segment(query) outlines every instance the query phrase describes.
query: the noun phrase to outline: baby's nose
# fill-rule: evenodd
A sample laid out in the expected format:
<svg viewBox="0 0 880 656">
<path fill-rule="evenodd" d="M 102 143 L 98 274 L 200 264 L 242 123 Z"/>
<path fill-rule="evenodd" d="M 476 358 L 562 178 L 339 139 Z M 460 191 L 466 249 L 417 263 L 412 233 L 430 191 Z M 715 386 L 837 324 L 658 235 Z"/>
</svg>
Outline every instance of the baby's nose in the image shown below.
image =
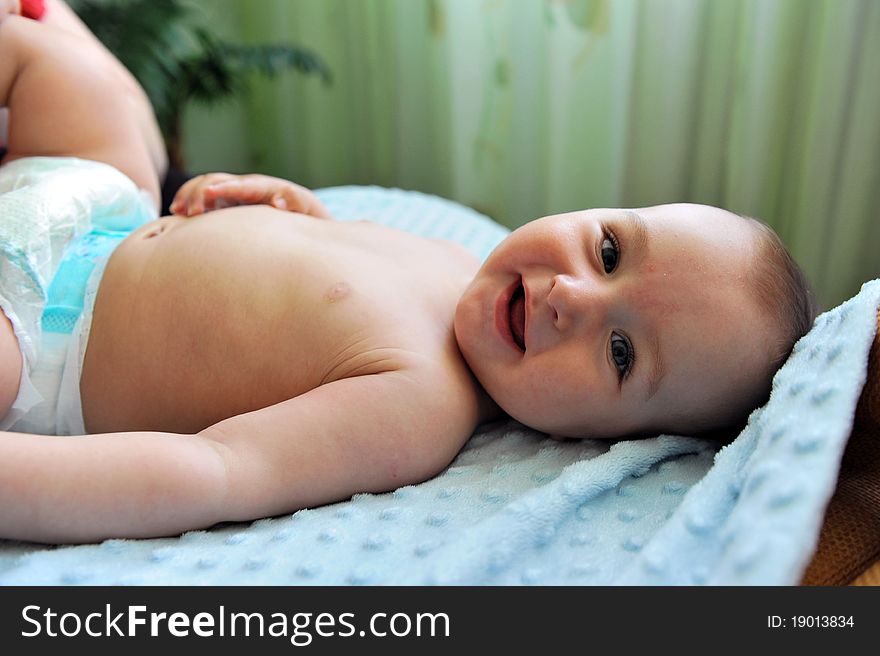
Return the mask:
<svg viewBox="0 0 880 656">
<path fill-rule="evenodd" d="M 575 276 L 564 274 L 555 275 L 548 297 L 548 302 L 554 313 L 554 322 L 558 330 L 564 332 L 581 327 L 585 329 L 589 325 L 600 325 L 605 323 L 610 304 L 610 295 L 602 284 L 588 276 Z"/>
</svg>

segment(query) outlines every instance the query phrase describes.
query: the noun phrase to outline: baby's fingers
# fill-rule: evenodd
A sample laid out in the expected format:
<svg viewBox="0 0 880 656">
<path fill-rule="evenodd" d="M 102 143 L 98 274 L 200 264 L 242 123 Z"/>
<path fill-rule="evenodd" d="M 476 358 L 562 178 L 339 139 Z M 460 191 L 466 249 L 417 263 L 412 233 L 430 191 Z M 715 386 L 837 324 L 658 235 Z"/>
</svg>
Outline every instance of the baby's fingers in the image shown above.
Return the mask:
<svg viewBox="0 0 880 656">
<path fill-rule="evenodd" d="M 207 204 L 221 205 L 225 206 L 247 204 L 263 204 L 269 201 L 267 190 L 262 186 L 248 179 L 240 178 L 213 183 L 204 189 L 204 199 Z"/>
<path fill-rule="evenodd" d="M 170 206 L 172 213 L 185 216 L 193 216 L 214 208 L 214 201 L 206 196 L 206 190 L 214 184 L 232 177 L 231 175 L 223 173 L 213 173 L 195 177 L 187 182 L 178 190 L 173 201 Z"/>
<path fill-rule="evenodd" d="M 314 193 L 310 190 L 295 184 L 289 183 L 275 192 L 270 199 L 270 204 L 278 209 L 301 213 L 318 218 L 331 219 L 332 217 Z"/>
<path fill-rule="evenodd" d="M 175 194 L 174 198 L 169 207 L 170 211 L 174 214 L 183 215 L 187 215 L 189 206 L 194 193 L 196 189 L 203 181 L 204 176 L 199 176 L 189 180 L 181 186 Z"/>
</svg>

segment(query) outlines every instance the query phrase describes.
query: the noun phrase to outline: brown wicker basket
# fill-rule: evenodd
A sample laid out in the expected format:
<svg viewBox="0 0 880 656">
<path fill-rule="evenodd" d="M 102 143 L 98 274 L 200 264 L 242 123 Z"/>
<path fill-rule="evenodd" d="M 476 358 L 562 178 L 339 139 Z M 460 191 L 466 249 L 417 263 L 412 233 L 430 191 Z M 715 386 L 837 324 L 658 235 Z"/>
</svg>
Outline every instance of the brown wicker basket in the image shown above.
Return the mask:
<svg viewBox="0 0 880 656">
<path fill-rule="evenodd" d="M 803 577 L 802 585 L 845 585 L 851 583 L 874 585 L 880 584 L 880 487 L 880 313 L 878 313 L 878 334 L 873 343 L 869 356 L 867 380 L 859 400 L 854 421 L 854 426 L 843 457 L 836 489 L 827 509 L 816 552 Z"/>
</svg>

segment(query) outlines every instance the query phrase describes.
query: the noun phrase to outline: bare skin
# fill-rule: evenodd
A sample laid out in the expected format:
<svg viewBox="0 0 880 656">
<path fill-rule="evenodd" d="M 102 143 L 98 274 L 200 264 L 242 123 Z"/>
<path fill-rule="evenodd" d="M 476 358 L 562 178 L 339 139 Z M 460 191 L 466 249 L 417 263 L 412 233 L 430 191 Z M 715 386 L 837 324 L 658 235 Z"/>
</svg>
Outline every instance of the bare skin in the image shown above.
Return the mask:
<svg viewBox="0 0 880 656">
<path fill-rule="evenodd" d="M 264 206 L 246 206 L 219 210 L 191 218 L 164 217 L 141 228 L 116 249 L 105 272 L 97 298 L 81 384 L 85 424 L 89 433 L 136 430 L 160 430 L 196 433 L 228 417 L 263 408 L 336 381 L 379 374 L 404 367 L 431 368 L 431 376 L 462 378 L 463 367 L 451 327 L 456 303 L 478 267 L 476 259 L 439 242 L 433 242 L 375 224 L 325 221 Z"/>
<path fill-rule="evenodd" d="M 194 218 L 163 218 L 138 230 L 113 254 L 99 289 L 81 384 L 88 440 L 0 432 L 0 498 L 17 500 L 0 506 L 0 536 L 48 542 L 84 542 L 106 538 L 169 535 L 227 520 L 246 520 L 346 498 L 357 492 L 382 491 L 429 478 L 449 463 L 478 423 L 498 412 L 472 378 L 457 349 L 452 328 L 455 304 L 478 264 L 460 249 L 366 224 L 342 224 L 261 206 L 225 209 Z M 9 160 L 31 155 L 76 156 L 110 163 L 158 198 L 158 176 L 137 118 L 121 90 L 119 77 L 103 56 L 85 51 L 76 37 L 12 16 L 0 23 L 0 103 L 10 108 Z M 4 350 L 15 336 L 0 332 Z"/>
<path fill-rule="evenodd" d="M 9 109 L 8 151 L 3 163 L 30 156 L 73 156 L 105 162 L 116 167 L 149 193 L 158 207 L 161 169 L 154 163 L 155 144 L 143 119 L 144 101 L 141 95 L 131 90 L 129 81 L 119 71 L 120 66 L 105 50 L 90 46 L 88 41 L 78 33 L 15 16 L 7 16 L 0 24 L 0 104 Z"/>
<path fill-rule="evenodd" d="M 79 52 L 89 51 L 91 57 L 102 60 L 102 64 L 117 77 L 117 87 L 125 95 L 128 106 L 127 115 L 134 120 L 140 133 L 141 140 L 146 147 L 158 177 L 163 178 L 168 165 L 167 156 L 160 131 L 146 94 L 131 74 L 90 31 L 74 12 L 61 0 L 44 0 L 44 12 L 39 23 L 50 27 L 52 31 L 58 31 L 79 40 Z M 0 0 L 0 22 L 8 15 L 21 15 L 20 0 Z"/>
</svg>

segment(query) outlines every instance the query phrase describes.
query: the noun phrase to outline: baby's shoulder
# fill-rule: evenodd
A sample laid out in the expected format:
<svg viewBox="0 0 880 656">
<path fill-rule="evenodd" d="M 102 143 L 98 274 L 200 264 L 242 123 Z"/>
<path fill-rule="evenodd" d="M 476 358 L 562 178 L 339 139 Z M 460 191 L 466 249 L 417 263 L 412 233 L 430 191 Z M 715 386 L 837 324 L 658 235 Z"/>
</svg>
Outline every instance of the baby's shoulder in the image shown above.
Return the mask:
<svg viewBox="0 0 880 656">
<path fill-rule="evenodd" d="M 439 426 L 444 425 L 451 428 L 461 420 L 467 424 L 466 431 L 472 430 L 476 424 L 476 420 L 470 418 L 477 410 L 485 393 L 474 378 L 457 348 L 453 347 L 448 349 L 427 351 L 418 356 L 407 358 L 407 363 L 399 372 L 410 384 L 409 392 L 405 395 L 409 402 L 418 407 L 427 416 L 431 417 Z"/>
</svg>

